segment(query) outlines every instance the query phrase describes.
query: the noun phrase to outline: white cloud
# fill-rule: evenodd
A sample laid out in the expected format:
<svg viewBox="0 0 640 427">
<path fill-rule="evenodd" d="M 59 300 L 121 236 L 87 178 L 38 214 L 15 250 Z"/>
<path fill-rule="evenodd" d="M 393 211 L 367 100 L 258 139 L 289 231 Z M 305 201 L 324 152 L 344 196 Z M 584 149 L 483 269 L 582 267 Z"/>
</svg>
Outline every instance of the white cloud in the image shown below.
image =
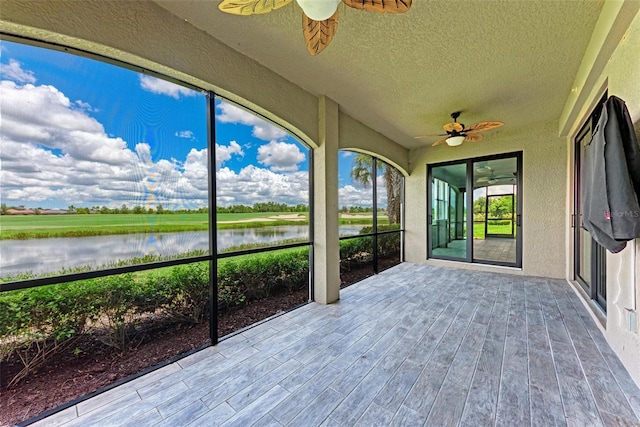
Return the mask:
<svg viewBox="0 0 640 427">
<path fill-rule="evenodd" d="M 175 133 L 175 136 L 181 138 L 185 139 L 194 140 L 196 139 L 193 132 L 190 130 L 182 130 L 184 131 L 179 131 Z"/>
<path fill-rule="evenodd" d="M 180 96 L 194 96 L 196 92 L 187 88 L 168 81 L 145 75 L 140 75 L 140 84 L 142 88 L 153 93 L 170 96 L 176 99 L 180 98 Z"/>
<path fill-rule="evenodd" d="M 252 126 L 252 135 L 257 138 L 267 141 L 269 141 L 284 137 L 287 133 L 257 116 L 251 113 L 230 104 L 222 102 L 218 106 L 220 113 L 215 116 L 221 123 L 227 123 L 242 124 Z"/>
<path fill-rule="evenodd" d="M 216 170 L 219 170 L 222 165 L 226 162 L 231 159 L 232 155 L 244 156 L 244 152 L 240 146 L 236 141 L 230 141 L 229 146 L 223 146 L 216 143 L 215 145 L 216 151 L 215 150 L 216 158 Z"/>
<path fill-rule="evenodd" d="M 260 163 L 268 167 L 275 172 L 294 172 L 298 170 L 298 164 L 304 161 L 306 157 L 300 150 L 297 145 L 283 142 L 271 141 L 271 142 L 258 148 L 258 156 L 257 158 Z"/>
<path fill-rule="evenodd" d="M 217 202 L 221 205 L 243 204 L 252 205 L 257 202 L 275 201 L 292 205 L 300 203 L 309 204 L 309 177 L 308 172 L 302 171 L 286 174 L 279 174 L 269 170 L 250 165 L 236 173 L 225 166 L 216 172 L 217 188 Z"/>
<path fill-rule="evenodd" d="M 138 143 L 132 151 L 123 139 L 108 136 L 102 124 L 72 103 L 67 97 L 53 86 L 26 84 L 22 86 L 7 80 L 0 82 L 2 118 L 2 162 L 0 196 L 4 202 L 32 203 L 36 206 L 46 202 L 62 207 L 71 204 L 89 206 L 98 205 L 119 206 L 124 203 L 131 206 L 141 204 L 151 207 L 161 203 L 166 207 L 205 206 L 208 196 L 206 172 L 202 175 L 197 149 L 191 151 L 183 164 L 161 160 L 154 162 L 151 156 L 151 147 L 145 142 Z M 206 171 L 206 150 L 203 151 L 204 167 Z"/>
<path fill-rule="evenodd" d="M 145 142 L 136 142 L 132 149 L 123 139 L 109 136 L 105 131 L 104 126 L 53 86 L 28 84 L 22 85 L 3 80 L 0 84 L 0 105 L 3 115 L 1 138 L 2 150 L 2 167 L 0 171 L 0 198 L 9 205 L 52 206 L 65 208 L 70 205 L 118 207 L 122 205 L 154 207 L 161 203 L 167 209 L 196 208 L 208 205 L 208 156 L 206 148 L 192 148 L 183 159 L 153 160 L 151 146 Z M 276 173 L 275 168 L 296 165 L 301 153 L 286 146 L 272 145 L 273 150 L 266 158 L 272 170 L 251 165 L 235 172 L 223 165 L 235 156 L 244 156 L 244 150 L 235 140 L 225 145 L 216 144 L 217 198 L 219 204 L 252 204 L 271 200 L 291 204 L 308 203 L 309 172 Z"/>
<path fill-rule="evenodd" d="M 97 120 L 80 110 L 76 110 L 68 98 L 54 87 L 45 85 L 37 86 L 30 84 L 22 86 L 10 81 L 1 81 L 0 86 L 2 101 L 3 123 L 2 122 L 3 154 L 4 158 L 5 141 L 26 144 L 39 144 L 52 149 L 58 149 L 78 160 L 91 160 L 114 164 L 121 164 L 130 161 L 133 153 L 125 150 L 126 142 L 119 138 L 111 138 L 106 135 L 103 127 Z"/>
<path fill-rule="evenodd" d="M 358 206 L 371 207 L 373 203 L 373 192 L 371 186 L 365 188 L 362 186 L 355 186 L 350 184 L 339 188 L 339 207 L 349 207 Z M 387 204 L 387 192 L 385 180 L 383 175 L 378 175 L 376 179 L 377 191 L 377 200 L 378 208 L 386 208 Z"/>
<path fill-rule="evenodd" d="M 35 83 L 36 79 L 33 72 L 24 70 L 21 68 L 21 64 L 17 61 L 13 59 L 10 59 L 8 64 L 0 63 L 0 75 L 3 80 L 5 79 L 14 81 L 20 83 Z"/>
<path fill-rule="evenodd" d="M 80 100 L 76 100 L 75 103 L 80 109 L 90 112 L 97 112 L 98 110 L 93 108 L 89 103 L 84 102 Z"/>
<path fill-rule="evenodd" d="M 342 207 L 365 206 L 372 206 L 373 200 L 372 196 L 373 194 L 371 188 L 366 189 L 362 187 L 357 188 L 352 185 L 346 185 L 343 187 L 339 188 L 338 192 L 339 196 L 339 206 Z"/>
</svg>

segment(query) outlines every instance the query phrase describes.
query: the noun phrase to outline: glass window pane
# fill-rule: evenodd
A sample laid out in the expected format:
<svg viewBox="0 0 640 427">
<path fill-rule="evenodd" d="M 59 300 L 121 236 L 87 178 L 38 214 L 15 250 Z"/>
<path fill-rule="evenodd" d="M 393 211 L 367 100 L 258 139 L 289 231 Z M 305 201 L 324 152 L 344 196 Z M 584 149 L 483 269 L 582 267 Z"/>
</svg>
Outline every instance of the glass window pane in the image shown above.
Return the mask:
<svg viewBox="0 0 640 427">
<path fill-rule="evenodd" d="M 377 224 L 378 231 L 381 231 L 400 228 L 401 213 L 404 177 L 400 171 L 385 162 L 378 160 L 377 165 L 376 191 L 377 197 L 377 207 L 378 211 Z"/>
<path fill-rule="evenodd" d="M 278 250 L 261 253 L 231 257 L 218 260 L 218 305 L 219 309 L 218 328 L 218 336 L 223 336 L 276 314 L 293 308 L 308 301 L 309 273 L 309 249 L 305 247 Z"/>
<path fill-rule="evenodd" d="M 373 236 L 354 238 L 340 241 L 340 265 L 341 287 L 344 287 L 359 281 L 374 274 L 373 261 Z"/>
<path fill-rule="evenodd" d="M 218 253 L 248 250 L 309 241 L 309 149 L 282 129 L 239 106 L 216 99 L 216 171 L 217 237 Z M 288 310 L 309 300 L 309 248 L 302 247 L 218 259 L 218 336 L 222 337 L 280 312 Z"/>
<path fill-rule="evenodd" d="M 439 257 L 459 259 L 466 259 L 467 254 L 466 245 L 466 199 L 465 194 L 466 188 L 466 165 L 462 163 L 453 165 L 437 166 L 432 168 L 432 214 L 430 230 L 431 236 L 431 249 L 433 257 Z"/>
<path fill-rule="evenodd" d="M 485 161 L 474 162 L 474 259 L 509 264 L 514 264 L 516 260 L 516 227 L 517 203 L 516 184 L 517 162 L 515 157 Z"/>
<path fill-rule="evenodd" d="M 216 132 L 217 250 L 222 252 L 309 241 L 309 149 L 286 132 L 251 112 L 217 98 L 215 123 Z"/>
<path fill-rule="evenodd" d="M 63 52 L 3 41 L 1 87 L 2 131 L 0 207 L 0 276 L 5 279 L 21 274 L 36 276 L 61 272 L 82 271 L 209 253 L 208 210 L 207 100 L 204 94 L 173 83 L 113 65 Z"/>
<path fill-rule="evenodd" d="M 400 232 L 380 234 L 377 236 L 378 244 L 378 271 L 382 271 L 388 268 L 392 267 L 401 263 L 401 240 L 402 236 Z"/>
<path fill-rule="evenodd" d="M 364 229 L 368 229 L 368 233 L 372 233 L 373 219 L 373 169 L 372 165 L 373 159 L 370 155 L 342 150 L 339 154 L 339 206 L 340 236 L 358 235 Z"/>
</svg>

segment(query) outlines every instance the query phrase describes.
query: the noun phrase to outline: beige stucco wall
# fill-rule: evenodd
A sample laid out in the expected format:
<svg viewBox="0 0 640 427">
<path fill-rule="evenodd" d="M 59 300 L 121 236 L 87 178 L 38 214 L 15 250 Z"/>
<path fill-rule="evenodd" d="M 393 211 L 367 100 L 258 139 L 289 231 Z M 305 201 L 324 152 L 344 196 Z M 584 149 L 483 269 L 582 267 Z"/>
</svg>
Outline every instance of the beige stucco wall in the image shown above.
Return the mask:
<svg viewBox="0 0 640 427">
<path fill-rule="evenodd" d="M 633 242 L 629 242 L 624 250 L 617 254 L 607 253 L 606 263 L 607 275 L 607 314 L 604 328 L 607 339 L 638 384 L 640 384 L 640 316 L 640 238 Z M 567 144 L 570 148 L 576 130 L 585 120 L 594 103 L 601 97 L 604 89 L 608 89 L 608 94 L 618 96 L 626 102 L 632 119 L 636 125 L 636 129 L 640 129 L 640 14 L 638 12 L 611 56 L 599 59 L 606 62 L 604 69 L 590 86 L 584 88 L 588 93 L 583 104 L 578 106 L 581 112 L 580 118 L 570 125 L 574 130 L 569 136 Z M 570 270 L 567 277 L 570 281 L 574 278 Z M 569 229 L 567 235 L 572 234 Z"/>
<path fill-rule="evenodd" d="M 557 132 L 558 122 L 549 122 L 522 129 L 510 129 L 507 122 L 504 128 L 486 133 L 484 142 L 477 143 L 465 143 L 459 147 L 450 147 L 443 145 L 414 150 L 410 154 L 411 175 L 407 178 L 405 218 L 405 256 L 407 261 L 424 263 L 427 258 L 426 235 L 427 208 L 426 203 L 426 182 L 427 164 L 519 151 L 523 151 L 523 178 L 522 199 L 523 207 L 522 220 L 523 252 L 522 273 L 528 275 L 564 278 L 565 268 L 565 251 L 564 232 L 566 212 L 565 201 L 566 162 L 565 162 L 566 150 L 565 139 L 558 136 Z"/>
<path fill-rule="evenodd" d="M 341 112 L 339 121 L 340 149 L 350 150 L 368 153 L 376 156 L 388 162 L 401 171 L 406 175 L 408 171 L 409 151 L 402 147 L 348 115 Z"/>
</svg>

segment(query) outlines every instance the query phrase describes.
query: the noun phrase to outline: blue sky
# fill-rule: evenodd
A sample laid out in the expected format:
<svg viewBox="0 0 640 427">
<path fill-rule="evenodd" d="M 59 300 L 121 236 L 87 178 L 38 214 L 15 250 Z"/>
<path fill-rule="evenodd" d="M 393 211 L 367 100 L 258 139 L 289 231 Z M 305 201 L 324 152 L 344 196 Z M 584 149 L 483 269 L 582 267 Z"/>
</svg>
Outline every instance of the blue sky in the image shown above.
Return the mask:
<svg viewBox="0 0 640 427">
<path fill-rule="evenodd" d="M 0 186 L 1 201 L 9 206 L 64 208 L 68 206 L 155 206 L 160 203 L 166 208 L 196 208 L 207 204 L 207 150 L 206 95 L 160 79 L 109 64 L 61 52 L 0 40 L 0 95 L 2 104 Z M 308 203 L 309 156 L 306 148 L 281 129 L 238 107 L 216 100 L 216 151 L 217 201 L 219 205 L 246 204 L 271 200 L 289 204 Z M 340 153 L 340 205 L 370 205 L 371 191 L 353 185 L 349 177 L 352 157 L 347 153 Z"/>
</svg>

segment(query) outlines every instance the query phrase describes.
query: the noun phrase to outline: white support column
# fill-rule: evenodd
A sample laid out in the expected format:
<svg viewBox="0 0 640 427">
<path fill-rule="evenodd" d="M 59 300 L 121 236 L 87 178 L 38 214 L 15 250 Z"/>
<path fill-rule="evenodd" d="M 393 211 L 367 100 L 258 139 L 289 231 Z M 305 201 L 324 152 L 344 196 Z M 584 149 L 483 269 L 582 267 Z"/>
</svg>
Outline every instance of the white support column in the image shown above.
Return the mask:
<svg viewBox="0 0 640 427">
<path fill-rule="evenodd" d="M 326 97 L 320 97 L 319 102 L 319 147 L 314 150 L 314 276 L 314 298 L 317 303 L 327 304 L 337 301 L 339 297 L 340 283 L 339 260 L 338 195 L 338 165 L 339 111 L 338 104 Z"/>
</svg>

